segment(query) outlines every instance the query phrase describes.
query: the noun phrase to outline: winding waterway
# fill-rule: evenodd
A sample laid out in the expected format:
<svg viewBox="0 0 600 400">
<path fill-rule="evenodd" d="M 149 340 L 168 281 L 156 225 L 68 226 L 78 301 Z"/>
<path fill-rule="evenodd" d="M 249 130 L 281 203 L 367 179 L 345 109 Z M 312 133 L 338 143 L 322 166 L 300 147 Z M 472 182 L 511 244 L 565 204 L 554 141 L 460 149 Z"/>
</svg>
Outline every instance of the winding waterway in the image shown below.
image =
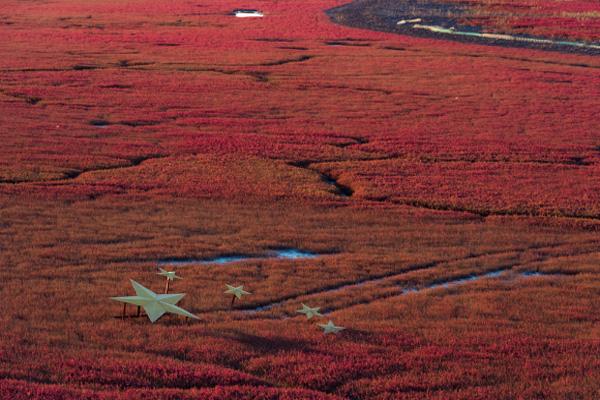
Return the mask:
<svg viewBox="0 0 600 400">
<path fill-rule="evenodd" d="M 469 15 L 469 10 L 466 5 L 443 3 L 432 0 L 406 0 L 402 1 L 380 0 L 356 0 L 351 3 L 328 10 L 327 13 L 333 22 L 353 27 L 416 36 L 509 47 L 524 47 L 555 51 L 580 53 L 600 55 L 600 43 L 590 43 L 565 39 L 558 39 L 484 31 L 479 27 L 461 24 L 458 18 Z"/>
</svg>

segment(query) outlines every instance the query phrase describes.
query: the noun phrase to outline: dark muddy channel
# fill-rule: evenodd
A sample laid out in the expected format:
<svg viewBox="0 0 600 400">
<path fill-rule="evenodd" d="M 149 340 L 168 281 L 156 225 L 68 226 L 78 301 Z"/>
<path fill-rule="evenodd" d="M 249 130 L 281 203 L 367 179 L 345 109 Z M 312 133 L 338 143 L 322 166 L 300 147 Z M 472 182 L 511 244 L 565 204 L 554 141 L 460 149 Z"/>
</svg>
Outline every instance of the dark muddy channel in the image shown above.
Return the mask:
<svg viewBox="0 0 600 400">
<path fill-rule="evenodd" d="M 455 4 L 449 4 L 426 0 L 356 0 L 352 3 L 328 10 L 327 14 L 333 22 L 353 27 L 402 34 L 406 35 L 496 46 L 529 48 L 570 53 L 580 53 L 594 55 L 600 55 L 600 43 L 589 43 L 522 35 L 513 35 L 500 32 L 483 32 L 480 27 L 466 25 L 460 22 L 469 17 L 470 11 L 466 6 Z"/>
<path fill-rule="evenodd" d="M 403 296 L 438 289 L 449 289 L 465 285 L 477 281 L 494 278 L 509 278 L 510 269 L 500 269 L 479 274 L 474 274 L 462 277 L 452 279 L 442 280 L 420 287 L 408 287 L 403 289 L 397 296 Z M 327 289 L 313 294 L 329 295 L 335 293 L 341 293 L 348 289 L 359 288 L 366 285 L 380 282 L 384 282 L 387 278 L 380 278 L 366 281 L 354 284 L 350 284 L 334 289 Z M 297 299 L 284 299 L 250 309 L 245 311 L 248 313 L 254 313 L 266 311 L 288 304 Z M 567 276 L 566 274 L 554 273 L 547 273 L 535 271 L 525 271 L 514 274 L 515 278 L 555 277 L 563 277 Z M 328 315 L 338 309 L 324 311 L 323 314 Z"/>
</svg>

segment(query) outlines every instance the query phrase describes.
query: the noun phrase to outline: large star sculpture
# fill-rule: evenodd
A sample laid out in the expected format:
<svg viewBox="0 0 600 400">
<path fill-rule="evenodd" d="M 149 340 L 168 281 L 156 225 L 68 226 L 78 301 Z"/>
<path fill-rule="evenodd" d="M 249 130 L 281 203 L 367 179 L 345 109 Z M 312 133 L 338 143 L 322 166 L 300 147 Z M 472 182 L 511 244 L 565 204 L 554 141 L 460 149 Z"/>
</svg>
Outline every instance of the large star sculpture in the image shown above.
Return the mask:
<svg viewBox="0 0 600 400">
<path fill-rule="evenodd" d="M 320 308 L 321 307 L 316 307 L 312 308 L 308 306 L 303 303 L 301 303 L 302 306 L 303 307 L 295 312 L 300 313 L 306 315 L 307 319 L 311 319 L 314 317 L 320 317 L 323 315 L 319 312 Z"/>
<path fill-rule="evenodd" d="M 340 326 L 336 326 L 330 319 L 327 324 L 319 324 L 317 325 L 324 329 L 324 334 L 328 334 L 331 333 L 336 334 L 347 328 L 345 328 Z"/>
<path fill-rule="evenodd" d="M 158 294 L 131 279 L 130 281 L 136 293 L 136 296 L 114 297 L 110 299 L 117 301 L 143 307 L 149 319 L 153 323 L 166 313 L 176 314 L 195 319 L 198 319 L 198 317 L 183 309 L 175 305 L 186 295 L 184 294 Z"/>
</svg>

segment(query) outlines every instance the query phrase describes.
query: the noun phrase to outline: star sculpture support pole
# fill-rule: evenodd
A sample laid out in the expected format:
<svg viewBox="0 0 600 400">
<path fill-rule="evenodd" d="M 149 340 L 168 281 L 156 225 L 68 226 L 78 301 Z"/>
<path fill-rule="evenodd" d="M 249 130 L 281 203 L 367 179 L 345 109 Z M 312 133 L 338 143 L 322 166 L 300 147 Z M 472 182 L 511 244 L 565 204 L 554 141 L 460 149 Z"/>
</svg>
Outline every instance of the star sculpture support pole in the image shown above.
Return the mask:
<svg viewBox="0 0 600 400">
<path fill-rule="evenodd" d="M 229 308 L 233 308 L 236 299 L 240 299 L 243 297 L 242 296 L 251 294 L 251 293 L 244 290 L 243 289 L 243 285 L 237 287 L 231 286 L 233 285 L 226 284 L 227 289 L 224 293 L 233 295 L 232 300 Z"/>
<path fill-rule="evenodd" d="M 309 320 L 313 318 L 314 317 L 322 317 L 323 315 L 319 312 L 320 308 L 321 307 L 316 307 L 312 308 L 308 306 L 303 303 L 301 303 L 302 306 L 303 307 L 295 312 L 300 313 L 306 315 L 307 319 Z"/>
<path fill-rule="evenodd" d="M 198 319 L 198 317 L 181 308 L 176 305 L 186 294 L 158 294 L 136 282 L 131 279 L 131 283 L 136 293 L 136 296 L 116 297 L 110 299 L 117 301 L 127 304 L 133 304 L 143 308 L 151 322 L 153 323 L 166 313 L 181 315 L 193 319 Z"/>
</svg>

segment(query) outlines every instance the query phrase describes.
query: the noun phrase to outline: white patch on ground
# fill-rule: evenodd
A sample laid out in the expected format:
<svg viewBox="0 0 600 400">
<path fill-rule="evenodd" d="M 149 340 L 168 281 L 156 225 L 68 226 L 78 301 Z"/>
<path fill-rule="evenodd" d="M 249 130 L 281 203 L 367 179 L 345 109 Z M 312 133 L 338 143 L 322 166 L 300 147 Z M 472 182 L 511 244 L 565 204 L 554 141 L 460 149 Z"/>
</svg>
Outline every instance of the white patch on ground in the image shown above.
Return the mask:
<svg viewBox="0 0 600 400">
<path fill-rule="evenodd" d="M 264 17 L 264 15 L 262 12 L 258 11 L 254 10 L 256 11 L 237 11 L 234 13 L 235 17 L 242 18 L 257 18 Z"/>
</svg>

